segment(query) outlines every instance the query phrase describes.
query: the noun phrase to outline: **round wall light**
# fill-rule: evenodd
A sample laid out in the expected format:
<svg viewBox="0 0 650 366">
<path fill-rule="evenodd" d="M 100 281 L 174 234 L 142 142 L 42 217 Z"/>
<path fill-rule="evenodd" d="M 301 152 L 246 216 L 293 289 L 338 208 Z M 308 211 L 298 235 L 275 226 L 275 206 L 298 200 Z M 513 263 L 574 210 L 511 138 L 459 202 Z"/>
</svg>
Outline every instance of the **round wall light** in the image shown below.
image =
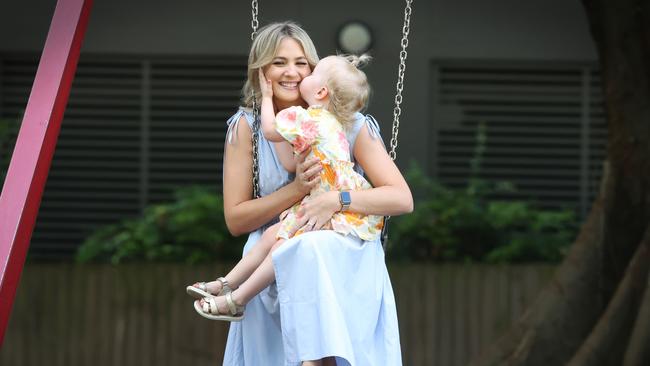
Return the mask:
<svg viewBox="0 0 650 366">
<path fill-rule="evenodd" d="M 340 26 L 337 36 L 337 42 L 339 47 L 343 52 L 357 55 L 368 51 L 372 45 L 372 33 L 368 25 L 360 21 L 350 21 Z"/>
</svg>

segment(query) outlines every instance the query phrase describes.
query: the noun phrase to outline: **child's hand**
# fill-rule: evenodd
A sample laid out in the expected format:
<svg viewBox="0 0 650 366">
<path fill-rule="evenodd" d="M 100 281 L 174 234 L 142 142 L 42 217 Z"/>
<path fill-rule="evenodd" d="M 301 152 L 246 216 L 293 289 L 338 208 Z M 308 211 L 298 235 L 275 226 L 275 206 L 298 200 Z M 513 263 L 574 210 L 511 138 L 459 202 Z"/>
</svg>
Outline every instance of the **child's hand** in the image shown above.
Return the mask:
<svg viewBox="0 0 650 366">
<path fill-rule="evenodd" d="M 273 97 L 273 93 L 271 81 L 266 78 L 262 69 L 261 67 L 259 70 L 259 78 L 260 88 L 262 93 L 262 97 L 265 98 L 269 98 Z"/>
</svg>

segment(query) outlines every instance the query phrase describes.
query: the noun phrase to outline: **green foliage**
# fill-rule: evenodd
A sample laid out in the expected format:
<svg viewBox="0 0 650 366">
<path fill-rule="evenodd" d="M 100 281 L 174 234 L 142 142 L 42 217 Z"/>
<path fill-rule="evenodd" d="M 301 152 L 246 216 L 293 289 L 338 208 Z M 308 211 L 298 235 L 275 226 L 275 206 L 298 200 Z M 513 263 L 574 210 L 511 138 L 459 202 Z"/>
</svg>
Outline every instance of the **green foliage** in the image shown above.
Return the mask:
<svg viewBox="0 0 650 366">
<path fill-rule="evenodd" d="M 450 189 L 424 175 L 416 165 L 412 165 L 406 176 L 413 193 L 416 202 L 413 214 L 396 217 L 390 225 L 389 258 L 437 261 L 525 262 L 542 261 L 559 262 L 577 233 L 577 223 L 573 210 L 551 211 L 541 210 L 528 202 L 497 199 L 515 191 L 515 187 L 507 182 L 492 183 L 478 178 L 487 146 L 487 128 L 485 123 L 478 123 L 474 155 L 470 162 L 470 178 L 465 189 Z"/>
<path fill-rule="evenodd" d="M 77 251 L 77 260 L 81 262 L 94 261 L 109 261 L 114 264 L 134 261 L 198 263 L 217 259 L 230 260 L 240 257 L 244 238 L 234 238 L 229 234 L 224 220 L 222 196 L 203 187 L 190 187 L 176 190 L 174 202 L 149 206 L 139 218 L 126 220 L 118 224 L 101 228 L 89 236 Z"/>
<path fill-rule="evenodd" d="M 575 236 L 577 225 L 575 216 L 572 210 L 552 211 L 538 209 L 528 202 L 501 200 L 492 197 L 514 192 L 514 187 L 507 183 L 491 184 L 481 179 L 471 179 L 465 189 L 450 189 L 425 176 L 417 166 L 412 165 L 406 176 L 415 198 L 416 205 L 413 214 L 393 218 L 390 224 L 390 244 L 387 256 L 392 259 L 403 259 L 437 261 L 523 262 L 542 261 L 559 261 Z"/>
</svg>

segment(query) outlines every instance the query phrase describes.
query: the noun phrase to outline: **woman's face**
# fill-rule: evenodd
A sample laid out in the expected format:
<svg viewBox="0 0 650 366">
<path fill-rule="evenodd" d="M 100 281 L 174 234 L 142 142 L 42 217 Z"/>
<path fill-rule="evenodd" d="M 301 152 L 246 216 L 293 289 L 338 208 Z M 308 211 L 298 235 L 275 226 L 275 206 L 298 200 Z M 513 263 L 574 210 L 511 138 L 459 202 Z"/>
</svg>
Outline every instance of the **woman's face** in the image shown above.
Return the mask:
<svg viewBox="0 0 650 366">
<path fill-rule="evenodd" d="M 271 63 L 265 67 L 264 72 L 266 78 L 272 82 L 273 98 L 278 111 L 287 107 L 305 104 L 300 95 L 299 85 L 301 81 L 307 76 L 311 74 L 311 69 L 303 50 L 302 46 L 294 38 L 286 38 L 281 41 L 276 54 Z"/>
</svg>

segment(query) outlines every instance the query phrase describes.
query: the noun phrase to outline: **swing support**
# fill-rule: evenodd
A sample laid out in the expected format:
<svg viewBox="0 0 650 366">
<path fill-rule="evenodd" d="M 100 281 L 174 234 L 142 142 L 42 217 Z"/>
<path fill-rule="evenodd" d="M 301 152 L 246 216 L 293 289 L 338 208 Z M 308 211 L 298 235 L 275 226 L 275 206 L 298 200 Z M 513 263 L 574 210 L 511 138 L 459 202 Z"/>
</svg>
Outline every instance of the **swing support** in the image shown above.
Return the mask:
<svg viewBox="0 0 650 366">
<path fill-rule="evenodd" d="M 1 346 L 10 315 L 17 287 L 24 264 L 60 129 L 61 122 L 68 99 L 92 5 L 92 0 L 58 0 L 30 95 L 0 198 L 0 346 Z"/>
</svg>

